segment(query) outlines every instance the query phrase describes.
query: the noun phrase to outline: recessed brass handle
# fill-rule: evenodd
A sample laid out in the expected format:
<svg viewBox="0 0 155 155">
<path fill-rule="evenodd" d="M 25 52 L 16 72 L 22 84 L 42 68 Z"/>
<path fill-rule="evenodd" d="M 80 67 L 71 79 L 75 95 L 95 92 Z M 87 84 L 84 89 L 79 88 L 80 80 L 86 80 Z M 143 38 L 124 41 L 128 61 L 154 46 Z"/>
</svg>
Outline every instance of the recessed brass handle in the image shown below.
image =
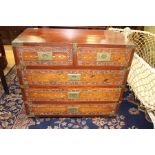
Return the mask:
<svg viewBox="0 0 155 155">
<path fill-rule="evenodd" d="M 38 60 L 52 60 L 53 57 L 52 52 L 38 52 Z"/>
<path fill-rule="evenodd" d="M 68 74 L 67 77 L 68 75 L 68 80 L 71 81 L 79 81 L 81 76 L 81 74 Z"/>
<path fill-rule="evenodd" d="M 77 113 L 78 111 L 78 107 L 68 107 L 68 112 L 71 113 Z"/>
<path fill-rule="evenodd" d="M 97 61 L 101 61 L 99 62 L 106 61 L 110 61 L 111 57 L 111 53 L 105 52 L 101 52 L 97 53 Z"/>
<path fill-rule="evenodd" d="M 75 99 L 79 98 L 79 92 L 68 92 L 68 99 Z"/>
</svg>

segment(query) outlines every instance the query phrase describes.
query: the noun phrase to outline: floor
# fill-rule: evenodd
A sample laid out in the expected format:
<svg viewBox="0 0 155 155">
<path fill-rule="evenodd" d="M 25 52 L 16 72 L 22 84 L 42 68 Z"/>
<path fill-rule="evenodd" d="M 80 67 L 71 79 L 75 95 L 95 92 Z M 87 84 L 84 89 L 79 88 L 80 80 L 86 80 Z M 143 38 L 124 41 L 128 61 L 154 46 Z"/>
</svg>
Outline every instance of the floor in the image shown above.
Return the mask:
<svg viewBox="0 0 155 155">
<path fill-rule="evenodd" d="M 4 46 L 5 50 L 7 59 L 8 63 L 8 64 L 5 70 L 4 71 L 5 76 L 15 64 L 14 55 L 13 54 L 13 50 L 11 45 L 6 45 Z"/>
</svg>

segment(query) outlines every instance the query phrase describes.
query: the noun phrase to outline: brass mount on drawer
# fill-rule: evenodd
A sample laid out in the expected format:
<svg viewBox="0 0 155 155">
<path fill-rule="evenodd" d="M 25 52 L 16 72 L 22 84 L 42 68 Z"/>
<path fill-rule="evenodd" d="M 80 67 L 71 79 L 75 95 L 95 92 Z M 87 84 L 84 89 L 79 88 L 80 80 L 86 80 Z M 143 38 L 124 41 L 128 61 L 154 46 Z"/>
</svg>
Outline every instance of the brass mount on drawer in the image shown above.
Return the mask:
<svg viewBox="0 0 155 155">
<path fill-rule="evenodd" d="M 53 55 L 52 52 L 38 52 L 38 60 L 44 60 L 42 61 L 47 60 L 52 60 L 53 59 Z"/>
<path fill-rule="evenodd" d="M 80 108 L 76 107 L 68 107 L 68 111 L 69 113 L 73 113 L 73 114 L 78 112 L 78 109 Z"/>
<path fill-rule="evenodd" d="M 81 76 L 81 74 L 75 74 L 70 73 L 68 74 L 67 74 L 69 82 L 70 81 L 79 81 Z"/>
<path fill-rule="evenodd" d="M 81 93 L 78 92 L 68 92 L 68 99 L 75 99 L 79 98 L 79 94 Z"/>
<path fill-rule="evenodd" d="M 105 52 L 98 52 L 97 55 L 97 60 L 95 60 L 99 62 L 110 61 L 111 59 L 111 53 Z"/>
<path fill-rule="evenodd" d="M 73 43 L 73 49 L 72 47 L 74 53 L 75 52 L 77 51 L 77 43 Z"/>
</svg>

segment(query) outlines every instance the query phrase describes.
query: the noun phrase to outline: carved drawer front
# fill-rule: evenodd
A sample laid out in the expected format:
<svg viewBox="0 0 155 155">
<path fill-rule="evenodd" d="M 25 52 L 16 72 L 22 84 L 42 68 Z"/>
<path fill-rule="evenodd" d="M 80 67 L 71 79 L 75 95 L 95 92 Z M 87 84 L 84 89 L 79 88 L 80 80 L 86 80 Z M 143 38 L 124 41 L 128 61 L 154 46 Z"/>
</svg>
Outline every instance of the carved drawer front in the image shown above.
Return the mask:
<svg viewBox="0 0 155 155">
<path fill-rule="evenodd" d="M 34 47 L 28 46 L 20 46 L 22 47 L 17 47 L 17 51 L 19 56 L 19 58 L 22 64 L 26 65 L 37 66 L 35 65 L 40 66 L 57 65 L 64 65 L 62 66 L 68 65 L 72 65 L 72 54 L 71 47 L 53 47 L 33 46 Z"/>
<path fill-rule="evenodd" d="M 81 66 L 117 66 L 121 67 L 126 66 L 126 68 L 129 64 L 131 53 L 132 52 L 131 49 L 125 48 L 93 48 L 83 47 L 79 47 L 77 50 L 77 57 L 78 65 Z"/>
<path fill-rule="evenodd" d="M 27 72 L 23 72 L 24 76 L 24 82 L 25 80 L 28 84 L 39 85 L 81 85 L 122 85 L 123 83 L 126 72 L 125 70 L 43 70 L 39 69 L 35 70 L 33 69 L 29 69 L 25 71 Z"/>
<path fill-rule="evenodd" d="M 49 106 L 41 105 L 36 105 L 38 106 L 31 105 L 29 109 L 30 109 L 30 114 L 35 115 L 76 115 L 107 115 L 111 114 L 112 116 L 115 112 L 115 111 L 117 104 L 115 103 L 111 104 L 105 105 L 107 104 L 102 104 L 88 105 L 90 104 L 83 105 L 77 104 L 79 105 L 64 105 L 66 104 L 60 105 L 47 105 Z"/>
<path fill-rule="evenodd" d="M 121 89 L 122 88 L 79 88 L 75 89 L 69 88 L 65 88 L 47 89 L 40 89 L 28 88 L 30 89 L 26 89 L 26 95 L 29 101 L 118 101 L 120 97 Z"/>
</svg>

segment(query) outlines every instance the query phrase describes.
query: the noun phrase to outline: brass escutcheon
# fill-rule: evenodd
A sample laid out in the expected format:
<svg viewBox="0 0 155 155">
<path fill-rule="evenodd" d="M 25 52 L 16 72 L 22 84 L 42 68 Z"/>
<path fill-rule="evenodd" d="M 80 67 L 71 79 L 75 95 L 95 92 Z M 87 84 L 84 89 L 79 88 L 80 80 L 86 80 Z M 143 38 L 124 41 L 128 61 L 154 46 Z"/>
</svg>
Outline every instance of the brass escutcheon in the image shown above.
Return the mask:
<svg viewBox="0 0 155 155">
<path fill-rule="evenodd" d="M 75 99 L 79 98 L 79 92 L 68 92 L 68 99 Z"/>
<path fill-rule="evenodd" d="M 52 60 L 53 56 L 52 57 L 52 52 L 38 52 L 38 60 Z"/>
<path fill-rule="evenodd" d="M 103 53 L 97 53 L 97 61 L 110 61 L 111 57 L 111 53 L 105 52 L 101 52 Z"/>
<path fill-rule="evenodd" d="M 68 112 L 71 113 L 77 113 L 78 111 L 78 107 L 68 107 Z"/>
<path fill-rule="evenodd" d="M 68 74 L 68 80 L 71 81 L 79 81 L 80 79 L 81 74 Z"/>
</svg>

